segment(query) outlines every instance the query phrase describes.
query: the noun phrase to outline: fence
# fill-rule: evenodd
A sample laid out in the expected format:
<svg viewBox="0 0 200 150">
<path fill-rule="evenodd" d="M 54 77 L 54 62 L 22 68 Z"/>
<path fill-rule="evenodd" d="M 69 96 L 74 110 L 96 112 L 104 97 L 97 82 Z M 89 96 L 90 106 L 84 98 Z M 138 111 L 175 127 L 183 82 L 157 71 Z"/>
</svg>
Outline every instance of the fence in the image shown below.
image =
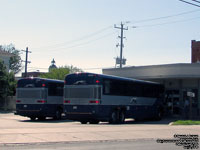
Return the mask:
<svg viewBox="0 0 200 150">
<path fill-rule="evenodd" d="M 1 99 L 0 102 L 0 110 L 12 111 L 16 110 L 16 96 L 9 96 L 5 99 Z"/>
</svg>

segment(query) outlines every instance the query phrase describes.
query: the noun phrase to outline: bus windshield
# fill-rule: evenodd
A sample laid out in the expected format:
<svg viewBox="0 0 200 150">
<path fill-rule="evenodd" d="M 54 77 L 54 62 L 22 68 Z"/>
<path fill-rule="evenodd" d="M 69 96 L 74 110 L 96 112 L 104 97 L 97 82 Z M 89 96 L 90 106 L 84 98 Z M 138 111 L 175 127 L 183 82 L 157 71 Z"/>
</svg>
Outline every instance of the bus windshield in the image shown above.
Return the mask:
<svg viewBox="0 0 200 150">
<path fill-rule="evenodd" d="M 28 78 L 26 79 L 22 79 L 18 81 L 17 87 L 20 88 L 31 88 L 42 87 L 43 82 L 42 81 L 41 79 L 32 79 Z"/>
</svg>

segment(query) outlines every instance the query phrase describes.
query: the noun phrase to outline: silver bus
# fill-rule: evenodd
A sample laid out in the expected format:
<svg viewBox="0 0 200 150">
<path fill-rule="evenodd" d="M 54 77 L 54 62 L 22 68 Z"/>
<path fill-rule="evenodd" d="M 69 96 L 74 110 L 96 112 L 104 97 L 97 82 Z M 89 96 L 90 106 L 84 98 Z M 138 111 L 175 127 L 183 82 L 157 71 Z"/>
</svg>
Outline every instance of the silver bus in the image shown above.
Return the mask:
<svg viewBox="0 0 200 150">
<path fill-rule="evenodd" d="M 28 117 L 32 120 L 35 120 L 37 117 L 39 120 L 43 120 L 47 117 L 53 117 L 56 119 L 61 119 L 61 115 L 63 111 L 63 93 L 64 81 L 47 79 L 39 78 L 24 78 L 19 80 L 17 84 L 16 95 L 16 113 L 14 114 Z"/>
<path fill-rule="evenodd" d="M 161 119 L 163 110 L 164 86 L 158 83 L 126 78 L 119 77 L 100 74 L 86 73 L 77 73 L 73 74 L 70 74 L 65 77 L 64 96 L 64 111 L 68 119 L 79 121 L 83 124 L 90 123 L 96 124 L 100 121 L 108 121 L 111 123 L 124 123 L 125 118 L 144 119 Z"/>
</svg>

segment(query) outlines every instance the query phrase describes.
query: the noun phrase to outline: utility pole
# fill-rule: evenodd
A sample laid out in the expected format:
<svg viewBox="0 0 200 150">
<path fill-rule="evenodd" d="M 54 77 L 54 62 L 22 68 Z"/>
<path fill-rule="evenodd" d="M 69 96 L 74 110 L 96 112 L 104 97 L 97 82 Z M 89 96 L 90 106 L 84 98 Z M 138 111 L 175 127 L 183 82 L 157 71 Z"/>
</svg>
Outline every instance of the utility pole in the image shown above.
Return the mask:
<svg viewBox="0 0 200 150">
<path fill-rule="evenodd" d="M 27 53 L 26 54 L 26 58 L 24 62 L 25 62 L 25 76 L 23 77 L 27 77 L 27 64 L 32 62 L 28 61 L 28 53 L 30 53 L 32 52 L 28 51 L 28 47 L 26 47 L 26 51 L 25 50 L 21 50 Z"/>
<path fill-rule="evenodd" d="M 128 26 L 127 28 L 124 28 L 124 25 L 121 21 L 121 25 L 122 26 L 118 27 L 116 25 L 113 27 L 121 30 L 121 33 L 120 40 L 121 38 L 120 43 L 121 41 L 120 48 L 120 68 L 122 68 L 123 61 L 122 57 L 124 44 L 123 46 L 123 39 L 126 37 L 123 37 L 123 30 L 128 30 Z"/>
</svg>

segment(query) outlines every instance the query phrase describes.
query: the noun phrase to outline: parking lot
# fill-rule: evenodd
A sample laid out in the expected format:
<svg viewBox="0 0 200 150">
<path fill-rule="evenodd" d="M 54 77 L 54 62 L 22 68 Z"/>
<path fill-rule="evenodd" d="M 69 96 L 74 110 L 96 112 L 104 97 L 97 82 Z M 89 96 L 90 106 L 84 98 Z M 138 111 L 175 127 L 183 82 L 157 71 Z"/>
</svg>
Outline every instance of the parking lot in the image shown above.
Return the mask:
<svg viewBox="0 0 200 150">
<path fill-rule="evenodd" d="M 200 126 L 171 126 L 168 124 L 172 121 L 168 119 L 164 119 L 161 121 L 135 122 L 132 120 L 126 120 L 126 123 L 122 125 L 111 125 L 105 122 L 101 122 L 100 124 L 96 125 L 87 124 L 83 125 L 78 122 L 75 122 L 67 120 L 55 120 L 49 119 L 42 121 L 32 121 L 28 118 L 14 115 L 13 113 L 0 113 L 0 145 L 13 144 L 37 143 L 66 142 L 72 142 L 105 141 L 125 141 L 130 140 L 149 139 L 153 139 L 155 140 L 159 138 L 173 138 L 174 134 L 195 134 L 195 135 L 200 133 Z"/>
</svg>

